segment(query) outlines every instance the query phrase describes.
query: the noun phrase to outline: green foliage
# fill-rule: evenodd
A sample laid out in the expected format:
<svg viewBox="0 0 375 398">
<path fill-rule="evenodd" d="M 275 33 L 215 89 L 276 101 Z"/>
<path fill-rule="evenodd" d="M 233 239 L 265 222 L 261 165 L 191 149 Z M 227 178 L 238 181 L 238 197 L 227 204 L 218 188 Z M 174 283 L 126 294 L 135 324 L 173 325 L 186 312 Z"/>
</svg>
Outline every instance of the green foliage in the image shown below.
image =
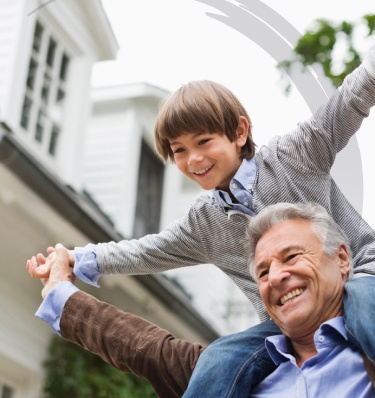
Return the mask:
<svg viewBox="0 0 375 398">
<path fill-rule="evenodd" d="M 316 64 L 322 65 L 325 76 L 329 78 L 336 87 L 340 86 L 345 76 L 352 72 L 361 62 L 361 56 L 359 51 L 354 44 L 353 40 L 355 32 L 360 25 L 365 23 L 367 27 L 367 38 L 373 34 L 375 27 L 375 15 L 365 15 L 360 20 L 355 23 L 344 21 L 337 23 L 323 19 L 317 19 L 314 23 L 314 28 L 305 32 L 298 42 L 294 50 L 300 60 L 286 60 L 277 65 L 283 77 L 290 72 L 292 68 L 295 64 L 300 62 L 305 66 Z M 334 68 L 333 52 L 339 42 L 345 45 L 346 53 L 342 60 L 340 70 L 337 72 L 337 62 Z M 285 84 L 284 92 L 289 93 L 291 86 L 289 82 Z"/>
<path fill-rule="evenodd" d="M 46 372 L 46 382 L 44 388 L 45 398 L 140 398 L 156 398 L 156 395 L 150 384 L 145 380 L 130 374 L 122 373 L 93 354 L 56 336 L 51 341 L 49 349 L 49 356 L 44 365 Z"/>
<path fill-rule="evenodd" d="M 366 21 L 369 31 L 369 35 L 372 35 L 374 31 L 375 27 L 375 15 L 366 15 L 362 18 Z"/>
</svg>

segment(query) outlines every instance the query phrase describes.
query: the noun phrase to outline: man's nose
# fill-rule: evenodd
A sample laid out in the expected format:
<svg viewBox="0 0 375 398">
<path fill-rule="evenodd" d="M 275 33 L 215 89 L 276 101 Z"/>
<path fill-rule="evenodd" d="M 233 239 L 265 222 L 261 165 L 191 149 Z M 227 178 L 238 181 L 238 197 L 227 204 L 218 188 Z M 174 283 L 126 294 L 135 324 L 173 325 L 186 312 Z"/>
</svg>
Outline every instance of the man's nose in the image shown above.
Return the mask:
<svg viewBox="0 0 375 398">
<path fill-rule="evenodd" d="M 282 282 L 290 276 L 290 273 L 282 263 L 274 261 L 271 265 L 269 269 L 268 280 L 270 284 L 270 286 L 275 287 L 279 286 Z"/>
</svg>

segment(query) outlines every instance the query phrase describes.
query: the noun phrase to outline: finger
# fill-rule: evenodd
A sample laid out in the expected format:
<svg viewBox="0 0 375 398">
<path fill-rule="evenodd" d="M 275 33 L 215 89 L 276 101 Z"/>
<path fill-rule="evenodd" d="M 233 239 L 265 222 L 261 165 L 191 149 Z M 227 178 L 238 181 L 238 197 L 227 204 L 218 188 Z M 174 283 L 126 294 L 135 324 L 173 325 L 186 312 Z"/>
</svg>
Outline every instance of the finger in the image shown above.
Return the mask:
<svg viewBox="0 0 375 398">
<path fill-rule="evenodd" d="M 38 253 L 36 256 L 36 258 L 39 264 L 44 264 L 46 262 L 47 258 L 48 257 L 45 257 L 42 253 Z"/>
<path fill-rule="evenodd" d="M 68 262 L 69 265 L 69 255 L 68 251 L 62 244 L 58 243 L 57 243 L 55 247 L 56 257 L 56 261 Z"/>
<path fill-rule="evenodd" d="M 47 283 L 48 283 L 49 279 L 50 278 L 42 278 L 40 279 L 44 287 Z"/>
<path fill-rule="evenodd" d="M 47 248 L 47 253 L 50 254 L 54 252 L 55 252 L 55 248 L 50 246 Z"/>
<path fill-rule="evenodd" d="M 29 260 L 27 260 L 26 267 L 31 277 L 36 278 L 48 278 L 50 270 L 49 264 L 43 264 L 39 265 L 35 256 L 34 256 Z"/>
</svg>

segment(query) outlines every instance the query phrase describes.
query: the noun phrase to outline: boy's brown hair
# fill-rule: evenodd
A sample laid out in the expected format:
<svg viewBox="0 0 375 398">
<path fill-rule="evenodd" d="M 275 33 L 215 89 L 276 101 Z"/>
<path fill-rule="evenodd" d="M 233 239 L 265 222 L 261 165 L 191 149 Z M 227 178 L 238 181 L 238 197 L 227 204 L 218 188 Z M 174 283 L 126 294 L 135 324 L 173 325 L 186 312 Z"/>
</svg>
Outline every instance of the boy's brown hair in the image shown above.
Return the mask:
<svg viewBox="0 0 375 398">
<path fill-rule="evenodd" d="M 202 132 L 219 133 L 225 134 L 232 143 L 237 138 L 236 134 L 236 130 L 239 124 L 240 116 L 244 116 L 249 122 L 249 128 L 247 140 L 240 153 L 242 158 L 251 159 L 254 155 L 256 146 L 252 139 L 251 126 L 251 121 L 244 107 L 233 93 L 221 84 L 206 80 L 202 81 L 194 81 L 184 85 L 166 99 L 161 108 L 157 117 L 154 134 L 156 151 L 165 162 L 169 159 L 173 161 L 173 153 L 170 147 L 170 140 L 176 138 L 184 133 Z"/>
</svg>

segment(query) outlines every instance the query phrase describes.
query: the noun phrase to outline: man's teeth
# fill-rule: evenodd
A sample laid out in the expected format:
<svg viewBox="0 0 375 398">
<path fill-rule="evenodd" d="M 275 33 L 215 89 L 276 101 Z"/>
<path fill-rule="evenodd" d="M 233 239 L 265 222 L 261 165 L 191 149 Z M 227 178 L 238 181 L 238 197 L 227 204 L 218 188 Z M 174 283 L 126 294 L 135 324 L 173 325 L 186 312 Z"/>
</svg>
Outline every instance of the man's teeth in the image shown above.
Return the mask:
<svg viewBox="0 0 375 398">
<path fill-rule="evenodd" d="M 212 165 L 208 167 L 203 170 L 202 170 L 198 172 L 194 172 L 194 174 L 202 175 L 203 174 L 207 172 L 212 166 Z"/>
<path fill-rule="evenodd" d="M 290 292 L 286 295 L 281 298 L 281 304 L 283 305 L 288 301 L 293 298 L 302 294 L 304 290 L 305 289 L 296 289 Z"/>
</svg>

